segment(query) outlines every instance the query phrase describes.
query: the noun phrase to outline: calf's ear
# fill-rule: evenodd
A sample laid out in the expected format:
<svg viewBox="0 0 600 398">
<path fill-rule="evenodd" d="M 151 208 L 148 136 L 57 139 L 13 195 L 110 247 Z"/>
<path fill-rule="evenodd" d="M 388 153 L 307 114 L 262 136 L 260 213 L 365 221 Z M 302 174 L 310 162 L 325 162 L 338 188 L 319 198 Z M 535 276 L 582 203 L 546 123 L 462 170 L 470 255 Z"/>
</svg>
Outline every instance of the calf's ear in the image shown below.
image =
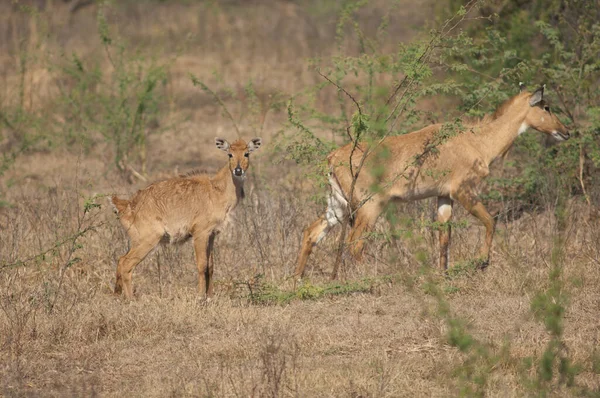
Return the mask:
<svg viewBox="0 0 600 398">
<path fill-rule="evenodd" d="M 262 139 L 257 137 L 258 138 L 253 138 L 248 144 L 248 151 L 251 152 L 252 152 L 259 149 L 261 147 L 262 143 Z"/>
<path fill-rule="evenodd" d="M 221 150 L 226 152 L 229 150 L 230 144 L 224 139 L 216 137 L 215 140 L 215 144 L 217 148 Z"/>
</svg>

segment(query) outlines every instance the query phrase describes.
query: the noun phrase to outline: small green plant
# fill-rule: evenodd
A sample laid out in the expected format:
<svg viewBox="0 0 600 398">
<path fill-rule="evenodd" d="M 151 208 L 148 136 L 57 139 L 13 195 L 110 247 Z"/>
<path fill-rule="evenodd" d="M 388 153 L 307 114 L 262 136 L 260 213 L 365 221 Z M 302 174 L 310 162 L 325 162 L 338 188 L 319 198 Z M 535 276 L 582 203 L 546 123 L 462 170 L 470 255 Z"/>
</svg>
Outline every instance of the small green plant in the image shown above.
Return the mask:
<svg viewBox="0 0 600 398">
<path fill-rule="evenodd" d="M 505 361 L 509 352 L 507 344 L 498 349 L 488 343 L 476 339 L 469 330 L 469 325 L 462 319 L 453 313 L 450 304 L 446 299 L 446 295 L 456 293 L 459 289 L 451 285 L 442 284 L 432 273 L 429 265 L 425 262 L 421 268 L 426 282 L 422 286 L 423 292 L 435 298 L 437 310 L 434 315 L 443 320 L 446 326 L 445 339 L 449 345 L 458 349 L 463 355 L 460 363 L 452 369 L 453 376 L 457 378 L 460 396 L 485 396 L 488 380 L 493 370 L 501 361 Z"/>
<path fill-rule="evenodd" d="M 64 121 L 58 130 L 63 133 L 64 144 L 71 145 L 76 143 L 88 148 L 100 139 L 110 144 L 113 152 L 114 165 L 121 171 L 145 180 L 147 157 L 148 134 L 152 131 L 158 131 L 161 105 L 169 63 L 158 63 L 153 57 L 144 55 L 141 51 L 133 49 L 113 33 L 105 15 L 109 6 L 103 3 L 99 8 L 97 19 L 98 34 L 104 49 L 104 58 L 82 59 L 78 53 L 63 54 L 61 61 L 50 69 L 58 77 L 60 93 L 59 105 L 64 116 Z"/>
<path fill-rule="evenodd" d="M 47 54 L 43 51 L 31 51 L 43 49 L 44 41 L 52 40 L 53 32 L 47 29 L 44 12 L 34 7 L 21 6 L 21 12 L 32 20 L 31 24 L 44 33 L 27 36 L 19 48 L 21 78 L 18 96 L 0 100 L 0 123 L 6 132 L 10 150 L 4 152 L 0 161 L 0 176 L 17 156 L 25 151 L 62 146 L 70 147 L 76 144 L 85 150 L 89 150 L 96 142 L 103 141 L 109 143 L 113 153 L 114 166 L 121 170 L 143 179 L 146 171 L 148 136 L 152 131 L 159 131 L 161 111 L 168 68 L 171 61 L 160 63 L 127 43 L 113 32 L 105 14 L 111 10 L 108 2 L 99 2 L 97 21 L 98 34 L 104 50 L 104 56 L 85 57 L 77 52 L 52 54 Z M 27 85 L 26 76 L 33 67 L 46 69 L 52 77 L 59 92 L 52 102 L 43 107 L 30 105 L 31 99 L 25 97 L 31 89 Z"/>
<path fill-rule="evenodd" d="M 557 204 L 555 209 L 556 229 L 551 256 L 551 268 L 549 274 L 549 283 L 547 288 L 537 293 L 531 301 L 531 310 L 536 319 L 544 323 L 545 327 L 551 338 L 541 356 L 535 361 L 530 361 L 530 366 L 537 366 L 537 378 L 528 383 L 540 396 L 547 396 L 555 387 L 555 383 L 569 387 L 575 387 L 575 377 L 580 371 L 580 366 L 569 357 L 565 341 L 563 324 L 568 301 L 562 269 L 565 261 L 565 252 L 567 221 L 567 212 L 564 194 L 559 193 Z"/>
<path fill-rule="evenodd" d="M 292 291 L 284 290 L 275 285 L 264 282 L 261 278 L 254 278 L 253 283 L 243 283 L 242 285 L 247 286 L 249 292 L 247 297 L 251 303 L 260 305 L 273 304 L 286 304 L 295 300 L 316 300 L 328 297 L 361 293 L 371 293 L 379 284 L 389 282 L 390 277 L 367 279 L 366 278 L 358 281 L 334 282 L 321 285 L 315 285 L 307 281 L 303 281 L 301 285 Z"/>
<path fill-rule="evenodd" d="M 469 259 L 469 260 L 457 262 L 451 267 L 449 267 L 446 273 L 448 278 L 452 279 L 472 275 L 480 270 L 481 266 L 480 260 L 476 259 Z"/>
</svg>

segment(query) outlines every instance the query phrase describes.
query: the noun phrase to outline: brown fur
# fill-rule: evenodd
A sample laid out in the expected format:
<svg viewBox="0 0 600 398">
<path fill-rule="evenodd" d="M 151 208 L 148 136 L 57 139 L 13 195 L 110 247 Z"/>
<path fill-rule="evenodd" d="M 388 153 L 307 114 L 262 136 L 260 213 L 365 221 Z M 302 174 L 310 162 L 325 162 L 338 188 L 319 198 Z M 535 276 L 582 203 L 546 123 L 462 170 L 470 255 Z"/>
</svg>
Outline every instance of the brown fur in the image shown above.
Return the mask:
<svg viewBox="0 0 600 398">
<path fill-rule="evenodd" d="M 115 208 L 117 213 L 121 213 L 121 214 L 125 212 L 129 204 L 128 200 L 121 199 L 116 196 L 112 196 L 111 201 Z"/>
<path fill-rule="evenodd" d="M 481 266 L 487 266 L 495 225 L 495 221 L 477 197 L 480 183 L 489 173 L 489 166 L 492 161 L 506 153 L 525 125 L 563 140 L 569 138 L 567 128 L 548 110 L 544 101 L 542 88 L 532 94 L 524 91 L 503 103 L 492 115 L 479 120 L 465 122 L 466 131 L 441 142 L 435 135 L 441 130 L 442 124 L 432 125 L 405 135 L 385 138 L 381 144 L 368 153 L 364 166 L 356 181 L 353 196 L 351 190 L 353 175 L 358 169 L 367 144 L 363 142 L 354 149 L 352 142 L 335 150 L 328 156 L 332 176 L 330 180 L 332 191 L 327 212 L 305 229 L 301 248 L 299 253 L 295 275 L 301 277 L 313 246 L 342 218 L 352 214 L 354 220 L 348 239 L 348 243 L 355 258 L 360 260 L 364 244 L 364 233 L 371 228 L 387 203 L 393 199 L 409 201 L 438 196 L 438 221 L 445 223 L 451 219 L 453 201 L 457 200 L 486 226 L 486 239 L 481 251 Z M 448 261 L 448 249 L 450 241 L 450 225 L 440 231 L 440 266 L 445 269 Z M 382 162 L 386 162 L 382 177 L 375 178 L 372 172 Z M 374 194 L 372 189 L 373 184 L 383 189 Z M 434 144 L 436 151 L 427 151 Z"/>
<path fill-rule="evenodd" d="M 161 242 L 179 243 L 193 237 L 196 258 L 199 272 L 199 292 L 209 297 L 213 294 L 212 281 L 213 266 L 212 261 L 212 252 L 215 236 L 232 211 L 243 197 L 243 186 L 245 173 L 249 166 L 249 153 L 259 148 L 261 144 L 260 138 L 255 138 L 247 144 L 242 140 L 237 140 L 230 145 L 224 140 L 216 138 L 216 144 L 218 148 L 228 153 L 229 161 L 214 177 L 194 173 L 157 182 L 137 192 L 129 201 L 113 196 L 112 201 L 119 214 L 121 223 L 128 233 L 130 241 L 130 251 L 120 258 L 117 269 L 115 293 L 123 292 L 130 299 L 133 295 L 131 278 L 134 268 L 153 249 Z"/>
</svg>

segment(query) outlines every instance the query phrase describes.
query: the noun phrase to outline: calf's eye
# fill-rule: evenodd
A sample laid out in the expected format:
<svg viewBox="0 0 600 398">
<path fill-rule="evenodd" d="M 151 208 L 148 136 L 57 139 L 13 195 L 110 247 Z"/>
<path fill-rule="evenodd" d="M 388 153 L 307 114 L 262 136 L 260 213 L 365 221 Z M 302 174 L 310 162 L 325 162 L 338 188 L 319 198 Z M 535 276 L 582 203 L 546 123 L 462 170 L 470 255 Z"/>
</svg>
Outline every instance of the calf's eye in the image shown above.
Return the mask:
<svg viewBox="0 0 600 398">
<path fill-rule="evenodd" d="M 245 153 L 244 155 L 245 157 L 249 157 L 249 153 Z"/>
</svg>

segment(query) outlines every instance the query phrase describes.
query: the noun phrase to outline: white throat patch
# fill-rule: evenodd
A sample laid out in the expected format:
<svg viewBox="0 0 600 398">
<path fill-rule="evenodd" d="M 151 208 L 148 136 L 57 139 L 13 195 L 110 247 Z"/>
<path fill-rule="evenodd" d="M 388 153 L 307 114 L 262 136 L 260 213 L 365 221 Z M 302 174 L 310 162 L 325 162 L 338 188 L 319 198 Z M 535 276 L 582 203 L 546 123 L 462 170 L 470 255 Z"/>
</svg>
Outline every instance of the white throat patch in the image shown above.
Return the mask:
<svg viewBox="0 0 600 398">
<path fill-rule="evenodd" d="M 524 121 L 519 128 L 518 133 L 518 135 L 520 135 L 524 133 L 529 127 Z"/>
</svg>

